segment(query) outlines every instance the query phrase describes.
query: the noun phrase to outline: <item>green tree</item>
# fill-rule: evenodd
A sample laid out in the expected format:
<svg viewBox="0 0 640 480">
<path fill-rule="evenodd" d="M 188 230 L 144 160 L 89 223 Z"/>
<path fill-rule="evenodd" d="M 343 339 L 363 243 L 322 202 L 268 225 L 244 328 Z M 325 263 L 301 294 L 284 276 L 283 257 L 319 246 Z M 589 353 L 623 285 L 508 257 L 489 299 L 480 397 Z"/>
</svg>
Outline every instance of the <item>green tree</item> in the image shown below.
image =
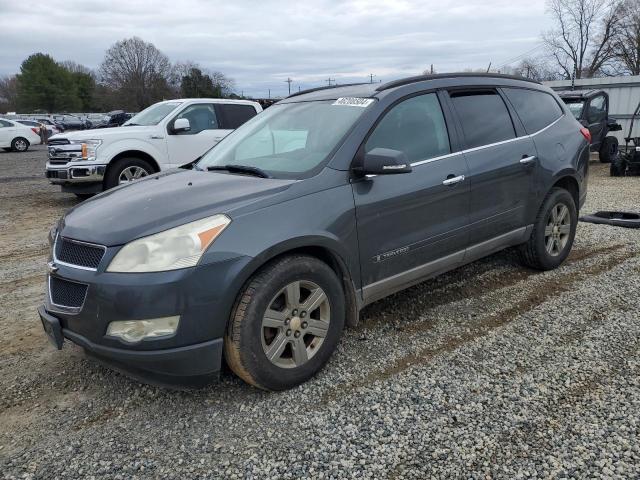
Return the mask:
<svg viewBox="0 0 640 480">
<path fill-rule="evenodd" d="M 82 106 L 77 94 L 77 89 L 71 73 L 57 62 L 50 56 L 39 52 L 28 57 L 21 65 L 20 72 L 17 76 L 17 94 L 18 106 L 22 111 L 44 110 L 49 112 L 77 110 Z"/>
<path fill-rule="evenodd" d="M 215 86 L 210 76 L 204 73 L 198 68 L 193 67 L 188 73 L 188 74 L 182 77 L 181 90 L 183 96 L 189 98 L 214 98 L 221 97 L 221 90 L 219 87 Z"/>
</svg>

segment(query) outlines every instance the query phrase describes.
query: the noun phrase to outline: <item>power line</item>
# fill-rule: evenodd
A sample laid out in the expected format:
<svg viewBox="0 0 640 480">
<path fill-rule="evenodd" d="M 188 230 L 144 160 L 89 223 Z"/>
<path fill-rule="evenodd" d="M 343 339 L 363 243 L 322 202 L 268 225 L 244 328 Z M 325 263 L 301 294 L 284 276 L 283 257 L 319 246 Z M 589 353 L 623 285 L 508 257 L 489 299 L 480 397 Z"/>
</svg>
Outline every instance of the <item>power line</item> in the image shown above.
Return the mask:
<svg viewBox="0 0 640 480">
<path fill-rule="evenodd" d="M 528 55 L 539 49 L 544 47 L 546 45 L 542 43 L 540 44 L 539 44 L 535 47 L 504 62 L 495 68 L 499 70 L 515 62 L 524 58 Z"/>
</svg>

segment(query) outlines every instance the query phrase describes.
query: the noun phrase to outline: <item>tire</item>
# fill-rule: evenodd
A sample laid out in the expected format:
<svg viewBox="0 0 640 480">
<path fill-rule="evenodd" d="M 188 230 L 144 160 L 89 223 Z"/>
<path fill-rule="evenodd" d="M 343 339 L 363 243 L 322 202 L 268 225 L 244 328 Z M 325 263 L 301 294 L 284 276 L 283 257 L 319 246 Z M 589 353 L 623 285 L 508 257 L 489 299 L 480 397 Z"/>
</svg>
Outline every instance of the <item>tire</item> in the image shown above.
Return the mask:
<svg viewBox="0 0 640 480">
<path fill-rule="evenodd" d="M 131 157 L 129 158 L 122 158 L 111 164 L 107 170 L 104 181 L 104 190 L 112 188 L 121 184 L 120 179 L 124 172 L 130 169 L 142 169 L 145 173 L 136 178 L 141 178 L 155 172 L 153 168 L 147 161 L 137 158 Z"/>
<path fill-rule="evenodd" d="M 251 278 L 240 293 L 228 324 L 224 344 L 225 360 L 234 373 L 250 384 L 263 389 L 276 391 L 288 389 L 306 381 L 323 368 L 337 345 L 345 323 L 345 298 L 341 283 L 335 273 L 328 265 L 313 257 L 302 255 L 290 255 L 274 261 L 261 269 Z M 324 298 L 322 303 L 307 313 L 303 309 L 306 302 Z M 300 293 L 298 303 L 288 301 L 296 290 Z M 273 361 L 267 356 L 267 352 L 272 352 Z M 271 314 L 269 319 L 266 315 L 267 308 Z M 296 345 L 303 347 L 296 350 Z"/>
<path fill-rule="evenodd" d="M 619 143 L 616 137 L 610 136 L 604 137 L 604 139 L 600 147 L 599 152 L 599 158 L 601 163 L 611 163 L 613 159 L 617 156 L 619 147 Z"/>
<path fill-rule="evenodd" d="M 15 152 L 25 152 L 27 151 L 29 147 L 29 143 L 27 139 L 20 137 L 14 138 L 11 144 L 11 150 Z"/>
<path fill-rule="evenodd" d="M 610 166 L 610 176 L 615 177 L 621 177 L 625 175 L 626 171 L 626 159 L 622 155 L 618 154 L 613 160 Z"/>
<path fill-rule="evenodd" d="M 553 188 L 546 197 L 536 217 L 532 233 L 528 241 L 520 246 L 521 261 L 528 267 L 540 270 L 549 270 L 554 269 L 561 265 L 569 254 L 573 245 L 577 224 L 577 209 L 572 195 L 563 188 Z"/>
</svg>

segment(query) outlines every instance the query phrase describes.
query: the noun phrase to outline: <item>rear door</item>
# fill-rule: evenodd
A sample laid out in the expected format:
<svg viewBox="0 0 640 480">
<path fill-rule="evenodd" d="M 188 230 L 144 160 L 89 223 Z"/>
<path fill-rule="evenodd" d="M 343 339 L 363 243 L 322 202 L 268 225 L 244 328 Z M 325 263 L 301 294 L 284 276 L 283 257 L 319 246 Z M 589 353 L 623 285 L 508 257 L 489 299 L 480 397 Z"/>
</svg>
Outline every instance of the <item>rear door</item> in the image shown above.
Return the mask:
<svg viewBox="0 0 640 480">
<path fill-rule="evenodd" d="M 527 209 L 532 195 L 535 166 L 537 162 L 537 153 L 532 140 L 527 136 L 519 122 L 517 131 L 514 121 L 515 112 L 509 107 L 497 89 L 449 90 L 449 97 L 464 136 L 464 153 L 469 166 L 470 204 L 470 244 L 475 245 L 512 232 L 526 225 Z"/>
<path fill-rule="evenodd" d="M 466 246 L 469 205 L 469 186 L 467 166 L 464 156 L 453 148 L 442 108 L 437 93 L 425 93 L 402 100 L 386 113 L 368 136 L 359 155 L 378 147 L 404 151 L 412 165 L 412 173 L 377 176 L 354 180 L 353 188 L 356 210 L 364 301 L 370 302 L 411 284 L 426 276 L 460 263 Z"/>
<path fill-rule="evenodd" d="M 225 136 L 229 133 L 243 124 L 250 119 L 257 115 L 257 112 L 254 106 L 242 104 L 233 104 L 221 103 L 216 105 L 217 111 L 222 123 L 222 127 L 221 134 Z"/>
<path fill-rule="evenodd" d="M 222 128 L 221 120 L 218 116 L 214 103 L 208 102 L 202 102 L 189 105 L 180 111 L 167 125 L 167 145 L 169 165 L 167 167 L 183 165 L 196 159 L 202 155 L 224 137 L 228 132 Z M 173 126 L 176 120 L 182 118 L 189 120 L 190 131 L 173 132 Z"/>
<path fill-rule="evenodd" d="M 597 150 L 605 137 L 607 132 L 607 127 L 608 97 L 603 93 L 592 98 L 585 107 L 586 109 L 586 120 L 588 124 L 588 128 L 591 134 L 592 140 L 591 144 L 593 149 Z"/>
</svg>

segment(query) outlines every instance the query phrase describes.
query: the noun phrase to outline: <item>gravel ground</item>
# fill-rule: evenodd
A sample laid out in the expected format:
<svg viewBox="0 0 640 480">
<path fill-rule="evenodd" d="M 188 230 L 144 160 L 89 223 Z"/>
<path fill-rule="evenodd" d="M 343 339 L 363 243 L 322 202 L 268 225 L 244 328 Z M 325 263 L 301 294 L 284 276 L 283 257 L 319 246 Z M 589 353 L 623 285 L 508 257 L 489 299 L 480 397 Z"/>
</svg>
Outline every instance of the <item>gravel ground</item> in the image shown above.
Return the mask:
<svg viewBox="0 0 640 480">
<path fill-rule="evenodd" d="M 225 372 L 218 384 L 196 391 L 176 391 L 142 385 L 95 363 L 68 341 L 60 353 L 47 343 L 35 311 L 43 295 L 46 234 L 52 222 L 77 201 L 74 196 L 61 193 L 42 178 L 45 150 L 38 146 L 24 155 L 0 153 L 0 354 L 0 478 L 448 478 L 640 478 L 640 231 L 581 223 L 570 259 L 557 271 L 541 273 L 521 268 L 512 252 L 500 253 L 375 303 L 363 311 L 359 327 L 347 330 L 329 365 L 315 379 L 293 390 L 277 394 L 258 391 Z M 611 179 L 605 166 L 592 161 L 589 196 L 585 211 L 640 208 L 640 178 Z"/>
</svg>

